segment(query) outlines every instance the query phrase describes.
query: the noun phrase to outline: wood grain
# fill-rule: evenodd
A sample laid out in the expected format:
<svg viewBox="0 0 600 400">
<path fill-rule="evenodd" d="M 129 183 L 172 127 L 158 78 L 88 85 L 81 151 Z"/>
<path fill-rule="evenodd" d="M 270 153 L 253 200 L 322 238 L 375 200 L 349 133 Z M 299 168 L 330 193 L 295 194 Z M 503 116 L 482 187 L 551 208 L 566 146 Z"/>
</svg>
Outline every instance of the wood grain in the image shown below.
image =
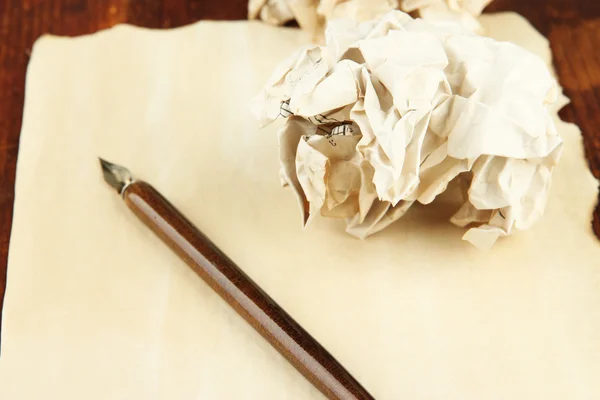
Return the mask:
<svg viewBox="0 0 600 400">
<path fill-rule="evenodd" d="M 0 0 L 0 310 L 6 282 L 6 269 L 14 196 L 14 181 L 23 108 L 26 68 L 33 43 L 41 35 L 46 33 L 70 36 L 90 33 L 121 23 L 127 23 L 154 28 L 168 28 L 188 24 L 201 19 L 246 19 L 246 0 Z M 568 121 L 577 123 L 583 130 L 587 158 L 596 177 L 600 178 L 600 103 L 600 43 L 600 0 L 495 0 L 487 11 L 516 11 L 528 18 L 536 28 L 550 39 L 560 81 L 572 103 L 561 112 L 561 116 Z M 594 228 L 600 238 L 600 209 L 595 212 Z"/>
</svg>

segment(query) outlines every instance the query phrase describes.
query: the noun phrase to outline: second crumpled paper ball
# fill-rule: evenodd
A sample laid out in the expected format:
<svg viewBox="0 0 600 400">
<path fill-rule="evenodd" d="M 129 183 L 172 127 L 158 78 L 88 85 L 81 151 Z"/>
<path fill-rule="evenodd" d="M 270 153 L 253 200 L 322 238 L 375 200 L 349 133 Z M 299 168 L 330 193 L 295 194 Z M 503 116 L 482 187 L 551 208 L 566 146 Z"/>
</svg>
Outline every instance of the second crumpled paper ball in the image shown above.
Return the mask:
<svg viewBox="0 0 600 400">
<path fill-rule="evenodd" d="M 477 19 L 481 14 L 483 10 L 492 0 L 250 0 L 248 4 L 248 19 L 260 19 L 272 25 L 280 25 L 295 19 L 301 27 L 312 34 L 318 41 L 327 21 L 342 18 L 352 19 L 360 22 L 380 18 L 389 11 L 399 9 L 406 12 L 418 12 L 420 17 L 427 20 L 457 23 L 466 29 L 474 33 L 483 34 L 483 29 Z"/>
<path fill-rule="evenodd" d="M 305 224 L 311 214 L 346 219 L 348 232 L 362 238 L 379 231 L 402 217 L 415 202 L 430 204 L 455 178 L 463 182 L 465 202 L 452 218 L 452 222 L 461 227 L 471 226 L 463 238 L 483 249 L 491 247 L 498 237 L 509 235 L 515 229 L 526 230 L 543 214 L 553 170 L 560 156 L 562 143 L 547 108 L 558 97 L 557 84 L 543 61 L 520 47 L 471 34 L 449 26 L 432 24 L 393 10 L 378 21 L 359 23 L 349 20 L 334 20 L 326 31 L 326 46 L 310 45 L 299 50 L 279 66 L 254 102 L 254 113 L 263 125 L 280 118 L 287 118 L 279 137 L 282 182 L 294 188 L 302 206 Z"/>
</svg>

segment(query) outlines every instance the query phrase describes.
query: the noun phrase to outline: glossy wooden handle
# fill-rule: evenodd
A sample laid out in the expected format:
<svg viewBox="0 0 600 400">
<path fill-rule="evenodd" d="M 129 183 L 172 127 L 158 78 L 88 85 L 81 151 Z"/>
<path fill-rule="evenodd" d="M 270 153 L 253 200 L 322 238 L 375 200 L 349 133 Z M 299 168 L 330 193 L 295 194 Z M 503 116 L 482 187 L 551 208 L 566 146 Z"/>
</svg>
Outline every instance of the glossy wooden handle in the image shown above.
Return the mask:
<svg viewBox="0 0 600 400">
<path fill-rule="evenodd" d="M 357 399 L 364 400 L 373 398 L 332 355 L 328 352 L 248 276 L 157 191 L 147 183 L 138 181 L 126 186 L 123 195 L 124 199 L 129 208 L 175 252 L 209 285 L 311 382 L 317 388 L 330 399 Z"/>
</svg>

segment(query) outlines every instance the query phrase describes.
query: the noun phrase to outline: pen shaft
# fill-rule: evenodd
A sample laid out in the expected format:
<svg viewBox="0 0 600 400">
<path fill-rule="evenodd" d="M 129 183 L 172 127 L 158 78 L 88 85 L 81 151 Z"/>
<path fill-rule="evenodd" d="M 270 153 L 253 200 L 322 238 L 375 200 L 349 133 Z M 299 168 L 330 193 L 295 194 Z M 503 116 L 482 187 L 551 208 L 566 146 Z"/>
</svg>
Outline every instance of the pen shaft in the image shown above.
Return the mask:
<svg viewBox="0 0 600 400">
<path fill-rule="evenodd" d="M 170 202 L 151 186 L 145 182 L 137 181 L 126 186 L 123 192 L 123 198 L 130 209 L 176 253 L 211 287 L 316 387 L 328 398 L 333 400 L 352 399 L 368 400 L 373 398 L 329 352 L 324 348 L 289 315 L 247 275 L 174 207 Z"/>
</svg>

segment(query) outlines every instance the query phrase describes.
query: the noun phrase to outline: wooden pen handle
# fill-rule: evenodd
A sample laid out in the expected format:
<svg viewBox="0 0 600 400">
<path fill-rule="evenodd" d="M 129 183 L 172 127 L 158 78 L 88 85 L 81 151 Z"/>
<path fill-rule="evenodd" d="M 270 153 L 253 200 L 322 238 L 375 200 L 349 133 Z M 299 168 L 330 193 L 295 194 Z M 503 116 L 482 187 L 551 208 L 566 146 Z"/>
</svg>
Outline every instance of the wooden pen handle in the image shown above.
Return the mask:
<svg viewBox="0 0 600 400">
<path fill-rule="evenodd" d="M 145 182 L 135 181 L 124 188 L 123 197 L 129 208 L 175 252 L 209 285 L 316 387 L 329 399 L 358 399 L 363 400 L 374 399 L 329 352 L 325 349 L 229 258 L 221 251 L 154 188 Z"/>
</svg>

